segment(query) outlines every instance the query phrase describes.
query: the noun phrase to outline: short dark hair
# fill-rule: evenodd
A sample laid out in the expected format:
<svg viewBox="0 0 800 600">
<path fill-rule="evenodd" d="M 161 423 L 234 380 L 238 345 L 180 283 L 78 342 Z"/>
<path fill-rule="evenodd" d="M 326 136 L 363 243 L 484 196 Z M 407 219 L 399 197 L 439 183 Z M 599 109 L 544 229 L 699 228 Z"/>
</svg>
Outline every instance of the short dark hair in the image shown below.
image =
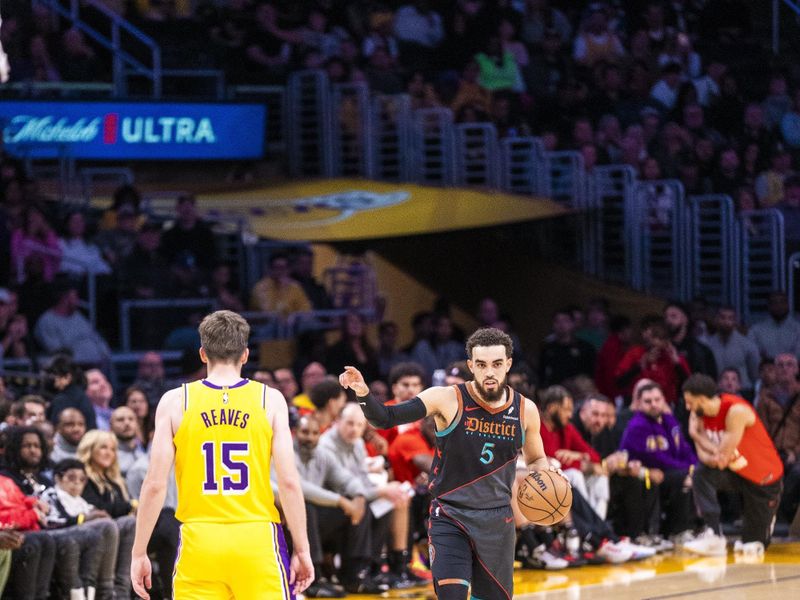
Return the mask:
<svg viewBox="0 0 800 600">
<path fill-rule="evenodd" d="M 309 392 L 309 397 L 312 403 L 318 409 L 322 409 L 327 406 L 330 400 L 339 396 L 344 390 L 337 379 L 333 377 L 327 377 L 313 386 Z"/>
<path fill-rule="evenodd" d="M 616 315 L 610 318 L 609 327 L 612 333 L 620 333 L 625 329 L 631 327 L 631 319 L 624 315 Z"/>
<path fill-rule="evenodd" d="M 507 359 L 513 355 L 513 343 L 510 336 L 498 329 L 489 327 L 476 330 L 467 340 L 465 347 L 468 358 L 472 359 L 472 350 L 477 346 L 485 347 L 501 345 L 504 346 Z"/>
<path fill-rule="evenodd" d="M 65 458 L 54 465 L 53 472 L 54 477 L 60 478 L 68 471 L 74 469 L 78 469 L 85 472 L 85 464 L 76 458 Z"/>
<path fill-rule="evenodd" d="M 392 367 L 389 373 L 389 385 L 392 386 L 405 377 L 419 377 L 424 384 L 426 380 L 426 374 L 422 366 L 415 362 L 401 362 Z"/>
<path fill-rule="evenodd" d="M 707 375 L 699 373 L 695 373 L 688 378 L 682 385 L 682 392 L 698 396 L 705 396 L 709 398 L 714 397 L 717 393 L 717 384 L 712 378 Z"/>
<path fill-rule="evenodd" d="M 553 404 L 562 404 L 566 396 L 572 398 L 571 394 L 564 386 L 558 385 L 554 385 L 545 389 L 542 393 L 542 410 L 545 410 L 549 406 Z"/>
<path fill-rule="evenodd" d="M 642 395 L 646 392 L 654 390 L 659 390 L 663 393 L 663 389 L 657 382 L 646 383 L 646 384 L 642 385 L 636 389 L 636 400 L 640 399 Z"/>
</svg>

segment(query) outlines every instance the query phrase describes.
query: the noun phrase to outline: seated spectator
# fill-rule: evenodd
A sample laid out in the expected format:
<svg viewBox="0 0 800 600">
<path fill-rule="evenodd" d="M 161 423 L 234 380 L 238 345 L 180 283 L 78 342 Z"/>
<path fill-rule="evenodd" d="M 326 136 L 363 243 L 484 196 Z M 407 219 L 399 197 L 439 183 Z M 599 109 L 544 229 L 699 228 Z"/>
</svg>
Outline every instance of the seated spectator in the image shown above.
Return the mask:
<svg viewBox="0 0 800 600">
<path fill-rule="evenodd" d="M 85 464 L 88 478 L 82 497 L 95 507 L 108 513 L 114 520 L 117 526 L 119 540 L 114 577 L 115 597 L 127 598 L 131 593 L 130 567 L 135 525 L 135 517 L 131 516 L 135 511 L 135 506 L 131 503 L 124 479 L 121 477 L 117 456 L 117 447 L 115 435 L 107 431 L 93 430 L 86 433 L 78 446 L 78 459 Z"/>
<path fill-rule="evenodd" d="M 782 214 L 784 221 L 784 232 L 786 240 L 786 250 L 788 255 L 796 251 L 800 250 L 800 176 L 789 176 L 784 183 L 784 192 L 782 200 L 775 206 Z"/>
<path fill-rule="evenodd" d="M 97 429 L 109 432 L 112 412 L 111 403 L 114 397 L 113 389 L 109 381 L 103 372 L 98 369 L 90 369 L 86 374 L 87 387 L 86 388 L 86 394 L 93 407 Z"/>
<path fill-rule="evenodd" d="M 112 411 L 110 422 L 110 429 L 117 439 L 117 457 L 121 476 L 125 478 L 128 471 L 138 459 L 146 453 L 138 437 L 138 424 L 136 414 L 128 406 L 121 406 Z"/>
<path fill-rule="evenodd" d="M 594 376 L 598 391 L 607 397 L 614 399 L 623 394 L 623 389 L 617 386 L 614 374 L 617 366 L 630 348 L 633 342 L 633 330 L 630 319 L 623 315 L 618 315 L 611 318 L 610 323 L 610 334 L 598 352 Z"/>
<path fill-rule="evenodd" d="M 137 425 L 136 438 L 143 449 L 149 446 L 154 430 L 154 415 L 155 409 L 151 408 L 144 390 L 135 386 L 130 386 L 125 391 L 123 398 L 123 405 L 131 409 L 136 417 Z"/>
<path fill-rule="evenodd" d="M 691 471 L 697 460 L 676 419 L 670 413 L 661 388 L 655 382 L 637 388 L 640 409 L 627 425 L 619 449 L 628 452 L 629 461 L 639 461 L 644 468 L 643 477 L 658 487 L 660 495 L 660 511 L 666 517 L 658 525 L 658 531 L 669 536 L 691 529 L 693 511 L 691 495 Z"/>
<path fill-rule="evenodd" d="M 26 502 L 27 508 L 33 508 L 39 517 L 38 522 L 44 530 L 47 524 L 48 504 L 40 498 L 47 488 L 53 486 L 52 481 L 42 473 L 47 463 L 45 436 L 36 427 L 16 427 L 9 430 L 4 453 L 4 468 L 0 471 L 0 475 L 11 479 L 16 485 L 20 493 L 32 500 Z M 95 543 L 94 533 L 84 532 L 76 527 L 61 531 L 48 531 L 47 534 L 54 538 L 56 550 L 55 577 L 61 589 L 69 591 L 83 589 L 80 573 L 81 553 Z M 21 526 L 22 530 L 39 528 L 28 526 Z"/>
<path fill-rule="evenodd" d="M 95 238 L 94 242 L 99 248 L 105 261 L 113 268 L 119 267 L 125 263 L 128 258 L 133 252 L 136 245 L 139 224 L 138 208 L 135 208 L 133 202 L 120 200 L 121 204 L 111 213 L 105 213 L 103 221 L 108 223 L 104 229 L 101 223 L 101 230 Z M 118 196 L 115 192 L 115 204 Z M 127 198 L 124 194 L 120 198 Z"/>
<path fill-rule="evenodd" d="M 422 339 L 414 347 L 409 355 L 410 360 L 422 366 L 429 380 L 435 371 L 446 368 L 449 364 L 466 358 L 464 345 L 453 338 L 453 328 L 451 320 L 447 315 L 437 315 L 434 319 L 434 325 L 433 334 L 430 339 Z"/>
<path fill-rule="evenodd" d="M 395 365 L 389 373 L 389 383 L 392 397 L 384 403 L 394 405 L 411 400 L 421 392 L 425 387 L 426 376 L 421 366 L 413 362 L 406 362 Z M 408 424 L 377 431 L 390 445 L 401 431 L 411 428 L 413 424 Z"/>
<path fill-rule="evenodd" d="M 34 256 L 40 258 L 43 269 L 42 273 L 44 281 L 52 281 L 60 266 L 61 258 L 57 235 L 49 223 L 42 208 L 33 204 L 26 209 L 22 226 L 13 230 L 11 238 L 11 255 L 12 271 L 16 272 L 28 257 Z M 20 281 L 25 278 L 25 272 L 16 274 Z"/>
<path fill-rule="evenodd" d="M 716 379 L 717 373 L 716 361 L 710 348 L 696 337 L 691 329 L 688 308 L 681 303 L 672 300 L 664 308 L 664 320 L 668 328 L 672 344 L 680 355 L 684 357 L 692 372 L 698 372 L 706 374 Z"/>
<path fill-rule="evenodd" d="M 383 517 L 373 521 L 372 530 L 373 541 L 370 555 L 374 560 L 380 556 L 382 547 L 387 540 L 381 529 L 388 520 L 391 532 L 389 563 L 392 576 L 391 583 L 393 587 L 409 587 L 420 583 L 408 570 L 409 499 L 408 490 L 396 481 L 376 484 L 370 479 L 366 451 L 362 437 L 366 426 L 366 420 L 360 407 L 354 403 L 349 403 L 345 407 L 336 426 L 328 430 L 320 439 L 320 447 L 325 448 L 333 454 L 337 462 L 349 472 L 351 477 L 360 481 L 366 490 L 366 500 L 371 503 L 378 498 L 386 499 L 391 505 L 391 512 Z M 373 575 L 380 573 L 380 564 L 372 563 Z M 389 476 L 382 469 L 378 475 Z"/>
<path fill-rule="evenodd" d="M 541 418 L 542 423 L 541 432 L 545 454 L 559 461 L 564 472 L 572 485 L 589 503 L 600 518 L 606 519 L 609 496 L 608 476 L 602 474 L 600 455 L 584 441 L 580 434 L 570 422 L 573 411 L 573 401 L 567 390 L 560 386 L 552 386 L 544 391 L 542 399 Z"/>
<path fill-rule="evenodd" d="M 680 385 L 691 373 L 685 358 L 680 355 L 672 344 L 664 321 L 659 316 L 642 319 L 642 345 L 633 346 L 625 355 L 615 371 L 616 384 L 630 391 L 635 383 L 644 378 L 651 379 L 660 385 L 670 406 L 674 405 L 678 398 L 678 390 Z"/>
<path fill-rule="evenodd" d="M 181 194 L 176 201 L 175 207 L 176 219 L 174 225 L 162 234 L 160 250 L 169 264 L 173 264 L 181 257 L 189 257 L 193 265 L 197 266 L 202 272 L 208 272 L 213 264 L 216 252 L 216 247 L 213 234 L 209 226 L 201 220 L 197 210 L 195 197 L 190 194 Z"/>
<path fill-rule="evenodd" d="M 379 344 L 377 351 L 379 366 L 379 371 L 380 377 L 384 379 L 388 378 L 390 370 L 397 364 L 404 361 L 405 356 L 397 347 L 399 331 L 397 324 L 391 321 L 385 321 L 379 324 L 378 332 Z"/>
<path fill-rule="evenodd" d="M 144 392 L 151 407 L 156 407 L 161 397 L 169 388 L 165 376 L 165 370 L 162 356 L 157 352 L 146 352 L 140 357 L 137 367 L 137 374 L 135 379 L 133 385 Z"/>
<path fill-rule="evenodd" d="M 34 336 L 45 351 L 50 354 L 66 350 L 70 352 L 74 361 L 79 364 L 104 365 L 108 363 L 111 352 L 109 346 L 89 321 L 78 309 L 80 301 L 76 285 L 64 279 L 58 283 L 53 295 L 56 303 L 37 320 L 34 330 Z"/>
<path fill-rule="evenodd" d="M 318 362 L 310 362 L 303 370 L 301 376 L 302 391 L 291 399 L 291 403 L 299 412 L 301 415 L 317 410 L 311 399 L 310 392 L 313 387 L 320 383 L 326 378 L 327 372 L 324 366 Z"/>
<path fill-rule="evenodd" d="M 586 342 L 575 337 L 576 324 L 572 314 L 567 308 L 555 312 L 553 319 L 553 333 L 546 341 L 542 348 L 539 363 L 539 385 L 547 386 L 560 383 L 579 374 L 590 375 L 594 374 L 595 353 L 594 348 Z"/>
<path fill-rule="evenodd" d="M 669 63 L 661 67 L 661 76 L 657 83 L 653 86 L 650 93 L 650 97 L 665 114 L 671 111 L 675 108 L 678 98 L 678 91 L 680 86 L 682 69 L 677 63 Z"/>
<path fill-rule="evenodd" d="M 234 286 L 234 279 L 232 273 L 231 266 L 223 262 L 219 262 L 213 266 L 211 271 L 210 286 L 210 296 L 216 299 L 218 306 L 220 310 L 230 310 L 234 312 L 243 312 L 245 308 L 238 291 Z"/>
<path fill-rule="evenodd" d="M 50 362 L 44 370 L 45 378 L 45 389 L 54 396 L 47 412 L 52 423 L 56 422 L 63 410 L 67 408 L 74 408 L 83 414 L 86 429 L 96 429 L 96 419 L 93 406 L 86 394 L 86 379 L 82 370 L 74 363 L 69 355 L 63 354 L 57 354 Z"/>
<path fill-rule="evenodd" d="M 288 257 L 284 254 L 276 253 L 270 256 L 268 263 L 268 275 L 259 280 L 252 289 L 250 299 L 250 308 L 254 310 L 277 313 L 284 317 L 292 313 L 310 311 L 312 307 L 301 286 L 290 277 Z"/>
<path fill-rule="evenodd" d="M 777 355 L 774 362 L 776 369 L 774 385 L 761 388 L 757 404 L 757 413 L 774 444 L 784 465 L 785 473 L 784 488 L 779 515 L 791 523 L 800 501 L 800 438 L 800 383 L 797 379 L 800 371 L 796 355 L 786 353 Z"/>
<path fill-rule="evenodd" d="M 741 395 L 741 381 L 738 370 L 734 368 L 726 368 L 721 372 L 718 382 L 718 387 L 720 392 L 737 395 Z"/>
<path fill-rule="evenodd" d="M 20 398 L 19 400 L 12 403 L 9 412 L 10 425 L 14 426 L 36 426 L 45 421 L 45 414 L 46 404 L 43 398 L 39 396 L 29 394 Z"/>
<path fill-rule="evenodd" d="M 317 420 L 320 433 L 325 433 L 334 423 L 338 418 L 347 401 L 347 397 L 345 391 L 341 386 L 335 377 L 325 377 L 324 379 L 312 387 L 309 393 L 310 400 L 315 409 L 314 413 Z"/>
<path fill-rule="evenodd" d="M 25 315 L 18 312 L 18 300 L 16 292 L 5 288 L 0 288 L 0 364 L 4 357 L 10 359 L 26 358 L 30 355 L 28 347 L 28 323 Z"/>
<path fill-rule="evenodd" d="M 77 458 L 77 448 L 80 441 L 87 430 L 84 416 L 78 409 L 67 407 L 60 411 L 57 417 L 56 428 L 56 432 L 54 438 L 54 447 L 49 457 L 52 463 L 56 463 L 65 459 Z"/>
<path fill-rule="evenodd" d="M 55 564 L 56 550 L 56 542 L 53 537 L 40 530 L 46 522 L 45 508 L 46 504 L 43 500 L 25 495 L 11 478 L 0 475 L 0 496 L 3 500 L 0 504 L 0 533 L 15 534 L 13 538 L 6 542 L 13 551 L 11 559 L 11 567 L 5 592 L 13 598 L 48 598 Z"/>
<path fill-rule="evenodd" d="M 342 318 L 341 329 L 341 336 L 338 342 L 327 348 L 326 370 L 332 373 L 341 372 L 344 366 L 353 366 L 361 371 L 366 381 L 371 381 L 379 377 L 377 354 L 367 338 L 365 318 L 357 313 L 351 312 Z"/>
<path fill-rule="evenodd" d="M 86 225 L 85 218 L 82 212 L 76 211 L 68 215 L 65 221 L 65 235 L 57 240 L 62 257 L 60 271 L 77 277 L 84 276 L 87 272 L 99 275 L 111 274 L 111 268 L 102 257 L 99 247 L 87 241 L 86 234 Z"/>
<path fill-rule="evenodd" d="M 774 358 L 781 354 L 788 353 L 796 356 L 800 355 L 800 323 L 789 313 L 789 302 L 787 294 L 781 291 L 775 291 L 770 294 L 767 306 L 769 317 L 753 325 L 748 332 L 748 338 L 755 343 L 759 351 L 761 358 Z"/>
<path fill-rule="evenodd" d="M 61 461 L 54 466 L 55 485 L 44 491 L 42 498 L 48 503 L 47 524 L 49 528 L 56 529 L 81 525 L 78 540 L 80 544 L 80 582 L 82 586 L 72 590 L 70 598 L 109 598 L 113 596 L 114 551 L 117 541 L 116 527 L 107 513 L 94 507 L 81 497 L 87 480 L 84 464 L 76 459 L 70 458 Z"/>
<path fill-rule="evenodd" d="M 574 38 L 573 57 L 578 64 L 590 67 L 599 62 L 614 63 L 619 62 L 626 54 L 619 37 L 609 28 L 608 17 L 605 6 L 598 3 L 591 5 L 583 21 L 580 33 Z"/>
<path fill-rule="evenodd" d="M 784 181 L 793 174 L 792 165 L 792 155 L 784 144 L 778 142 L 772 150 L 770 157 L 770 168 L 758 175 L 754 182 L 755 191 L 759 201 L 759 205 L 766 208 L 774 206 L 780 202 L 784 196 Z"/>
<path fill-rule="evenodd" d="M 475 60 L 480 68 L 479 83 L 485 90 L 492 92 L 504 90 L 518 92 L 524 92 L 524 83 L 519 66 L 514 55 L 511 51 L 504 49 L 501 39 L 496 33 L 489 37 L 485 50 L 475 55 Z"/>
<path fill-rule="evenodd" d="M 522 11 L 521 38 L 527 44 L 533 47 L 541 46 L 548 32 L 553 32 L 564 44 L 572 40 L 572 27 L 570 21 L 563 12 L 556 8 L 551 6 L 549 0 L 526 0 Z"/>
<path fill-rule="evenodd" d="M 341 580 L 349 593 L 380 593 L 388 588 L 369 576 L 371 546 L 370 541 L 371 516 L 366 504 L 367 490 L 362 481 L 338 463 L 335 456 L 328 450 L 318 446 L 320 430 L 316 415 L 309 414 L 300 417 L 295 438 L 295 455 L 306 505 L 307 525 L 312 560 L 314 564 L 316 579 L 305 593 L 311 597 L 339 597 L 337 587 L 323 576 L 323 546 L 333 544 L 342 551 Z"/>
<path fill-rule="evenodd" d="M 578 411 L 577 418 L 572 419 L 573 424 L 584 440 L 599 454 L 602 459 L 617 451 L 619 443 L 619 438 L 613 430 L 611 422 L 611 413 L 615 411 L 613 403 L 606 397 L 598 393 L 592 393 L 583 400 Z"/>
<path fill-rule="evenodd" d="M 480 85 L 479 81 L 481 70 L 480 66 L 477 61 L 473 59 L 464 66 L 461 72 L 456 93 L 450 104 L 450 107 L 454 114 L 459 115 L 464 107 L 470 107 L 474 110 L 488 115 L 491 104 L 491 92 Z"/>
<path fill-rule="evenodd" d="M 136 239 L 136 243 L 132 251 L 120 266 L 122 287 L 122 293 L 125 298 L 142 299 L 149 299 L 165 297 L 171 288 L 172 281 L 171 272 L 168 264 L 161 253 L 162 226 L 154 222 L 145 222 L 139 229 Z M 148 330 L 154 328 L 152 323 L 147 326 Z"/>
<path fill-rule="evenodd" d="M 719 372 L 728 367 L 735 368 L 739 373 L 743 390 L 747 393 L 752 393 L 754 383 L 757 377 L 759 361 L 759 352 L 755 343 L 740 333 L 737 328 L 738 324 L 736 310 L 729 306 L 723 306 L 718 309 L 715 320 L 716 332 L 707 338 L 708 344 L 714 355 Z"/>
<path fill-rule="evenodd" d="M 403 64 L 410 67 L 428 69 L 439 62 L 436 57 L 436 48 L 442 43 L 445 33 L 441 15 L 432 9 L 430 0 L 416 0 L 399 6 L 394 16 L 394 33 L 399 43 L 400 55 Z"/>
</svg>

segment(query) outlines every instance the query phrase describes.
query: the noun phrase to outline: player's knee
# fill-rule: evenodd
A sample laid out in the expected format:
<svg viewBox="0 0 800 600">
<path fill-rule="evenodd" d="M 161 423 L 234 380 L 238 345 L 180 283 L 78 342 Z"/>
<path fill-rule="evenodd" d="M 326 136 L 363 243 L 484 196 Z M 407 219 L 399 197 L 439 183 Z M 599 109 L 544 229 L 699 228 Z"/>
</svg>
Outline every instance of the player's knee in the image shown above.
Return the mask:
<svg viewBox="0 0 800 600">
<path fill-rule="evenodd" d="M 468 597 L 469 587 L 466 582 L 459 582 L 444 580 L 442 580 L 437 583 L 437 596 L 438 600 L 467 600 Z"/>
</svg>

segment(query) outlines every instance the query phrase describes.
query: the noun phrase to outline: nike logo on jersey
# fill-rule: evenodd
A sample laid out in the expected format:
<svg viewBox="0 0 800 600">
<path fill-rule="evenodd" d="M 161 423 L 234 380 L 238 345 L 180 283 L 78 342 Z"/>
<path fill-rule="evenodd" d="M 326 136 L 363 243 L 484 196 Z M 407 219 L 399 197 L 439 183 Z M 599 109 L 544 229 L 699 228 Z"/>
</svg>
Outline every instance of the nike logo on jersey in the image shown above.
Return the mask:
<svg viewBox="0 0 800 600">
<path fill-rule="evenodd" d="M 478 410 L 482 407 L 478 406 L 473 406 L 471 407 L 466 407 L 465 410 L 467 412 L 471 412 L 477 410 Z"/>
<path fill-rule="evenodd" d="M 366 406 L 366 403 L 364 402 L 359 402 L 359 405 L 362 406 Z"/>
</svg>

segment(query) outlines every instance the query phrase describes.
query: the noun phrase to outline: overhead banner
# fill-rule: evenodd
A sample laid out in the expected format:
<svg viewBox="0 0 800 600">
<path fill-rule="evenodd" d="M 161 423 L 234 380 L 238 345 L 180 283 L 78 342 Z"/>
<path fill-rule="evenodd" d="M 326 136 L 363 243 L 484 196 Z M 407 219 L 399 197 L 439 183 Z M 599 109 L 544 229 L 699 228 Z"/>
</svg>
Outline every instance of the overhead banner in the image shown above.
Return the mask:
<svg viewBox="0 0 800 600">
<path fill-rule="evenodd" d="M 256 234 L 270 238 L 286 240 L 334 241 L 386 238 L 491 226 L 552 217 L 567 212 L 562 206 L 548 199 L 520 196 L 489 190 L 437 187 L 354 179 L 329 179 L 309 182 L 300 182 L 259 189 L 197 195 L 202 211 L 212 217 L 245 218 Z"/>
<path fill-rule="evenodd" d="M 69 102 L 5 101 L 0 104 L 0 121 L 6 151 L 13 155 L 37 158 L 52 158 L 63 155 L 78 159 L 108 160 L 203 160 L 260 158 L 264 153 L 266 109 L 263 105 L 243 104 L 123 102 Z"/>
</svg>

